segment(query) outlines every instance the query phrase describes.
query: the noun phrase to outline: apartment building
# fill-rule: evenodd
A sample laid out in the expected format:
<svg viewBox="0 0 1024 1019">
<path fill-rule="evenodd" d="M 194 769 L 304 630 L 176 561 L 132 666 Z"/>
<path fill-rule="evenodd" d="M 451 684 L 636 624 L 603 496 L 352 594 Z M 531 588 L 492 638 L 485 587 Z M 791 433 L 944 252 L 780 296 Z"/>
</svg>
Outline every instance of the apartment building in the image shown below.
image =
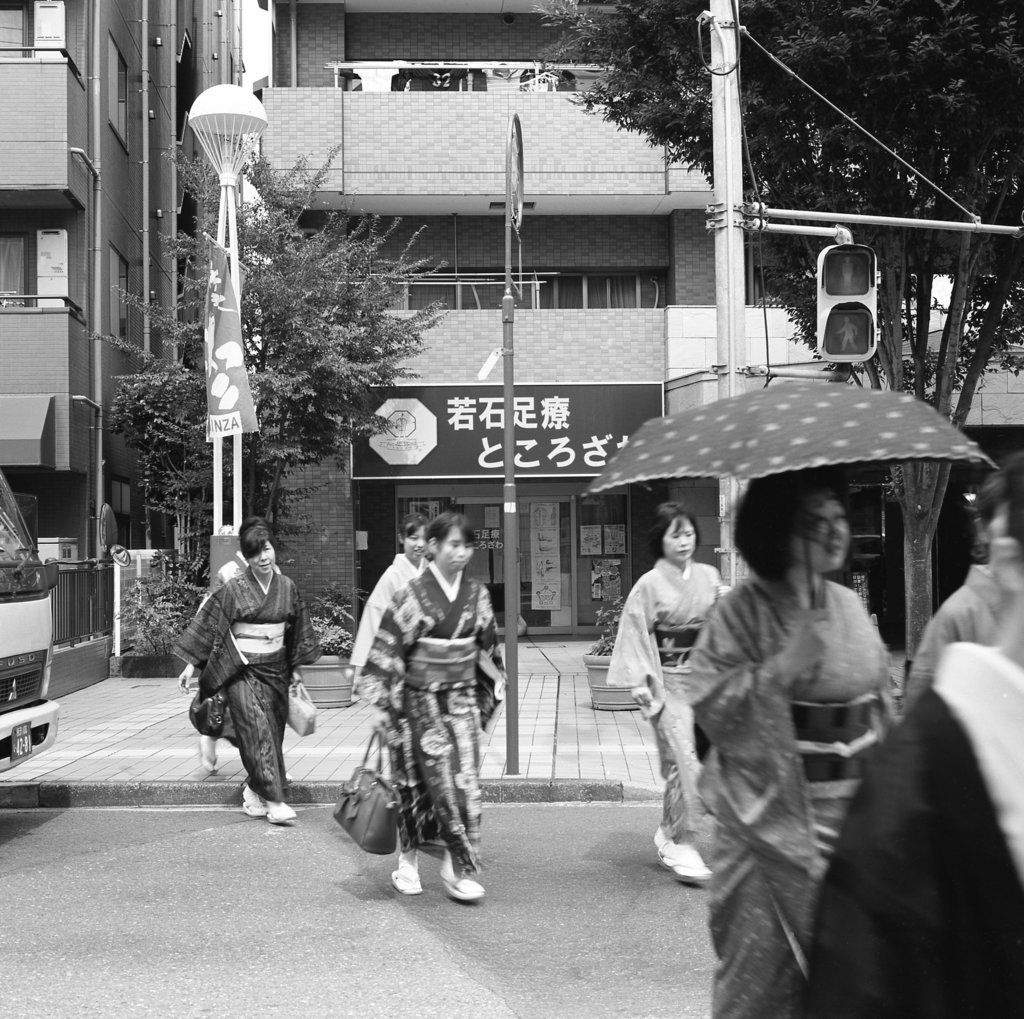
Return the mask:
<svg viewBox="0 0 1024 1019">
<path fill-rule="evenodd" d="M 437 300 L 450 310 L 426 336 L 427 349 L 409 365 L 417 378 L 381 396 L 381 413 L 392 421 L 390 430 L 353 448 L 351 478 L 335 474 L 317 505 L 334 515 L 330 536 L 294 558 L 288 569 L 307 586 L 348 577 L 368 591 L 394 555 L 397 523 L 406 512 L 456 508 L 468 515 L 480 536 L 471 569 L 502 601 L 503 565 L 502 359 L 483 382 L 476 376 L 504 339 L 501 308 L 506 268 L 505 190 L 510 119 L 517 114 L 522 133 L 523 211 L 520 245 L 513 236 L 512 266 L 518 293 L 513 327 L 520 567 L 520 614 L 532 634 L 593 632 L 596 615 L 650 566 L 644 539 L 654 504 L 670 495 L 682 497 L 701 518 L 701 559 L 718 562 L 718 484 L 707 480 L 631 487 L 595 496 L 585 492 L 589 482 L 642 420 L 711 399 L 717 393 L 713 241 L 704 224 L 712 190 L 703 176 L 667 160 L 664 151 L 581 111 L 572 101 L 599 69 L 553 64 L 544 57 L 555 37 L 531 0 L 342 0 L 274 4 L 273 74 L 261 97 L 269 119 L 263 147 L 273 164 L 287 167 L 303 156 L 316 166 L 339 147 L 320 201 L 330 207 L 400 219 L 396 248 L 419 232 L 413 252 L 441 268 L 427 284 L 410 286 L 403 300 L 409 309 Z M 771 315 L 770 358 L 776 364 L 809 357 L 785 342 L 785 319 Z M 757 314 L 759 352 L 748 360 L 765 361 L 765 342 Z"/>
<path fill-rule="evenodd" d="M 188 107 L 202 89 L 235 79 L 241 67 L 237 4 L 204 0 L 62 0 L 5 2 L 0 3 L 0 88 L 5 96 L 0 114 L 0 460 L 14 488 L 37 498 L 42 554 L 73 561 L 100 556 L 114 542 L 130 547 L 169 542 L 158 519 L 147 537 L 143 495 L 135 480 L 133 455 L 108 428 L 106 412 L 115 393 L 116 379 L 139 363 L 101 338 L 114 334 L 141 352 L 167 354 L 145 310 L 130 304 L 125 293 L 172 307 L 177 289 L 176 266 L 164 256 L 160 239 L 186 224 L 170 156 L 182 142 Z"/>
</svg>

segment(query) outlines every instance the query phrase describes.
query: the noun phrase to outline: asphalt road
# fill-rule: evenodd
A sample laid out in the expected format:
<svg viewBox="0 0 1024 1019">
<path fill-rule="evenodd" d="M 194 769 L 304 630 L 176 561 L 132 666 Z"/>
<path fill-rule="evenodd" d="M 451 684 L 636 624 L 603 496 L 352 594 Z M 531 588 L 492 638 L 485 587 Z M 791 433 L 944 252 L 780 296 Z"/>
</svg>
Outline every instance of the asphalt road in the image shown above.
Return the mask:
<svg viewBox="0 0 1024 1019">
<path fill-rule="evenodd" d="M 647 805 L 494 805 L 484 818 L 485 901 L 471 905 L 453 903 L 442 892 L 434 859 L 421 861 L 424 895 L 401 898 L 388 883 L 394 857 L 368 857 L 353 846 L 325 808 L 300 809 L 298 826 L 286 830 L 221 809 L 104 809 L 0 811 L 0 981 L 5 1019 L 64 1017 L 408 1017 L 559 1019 L 697 1017 L 709 1015 L 713 959 L 706 927 L 706 892 L 677 884 L 656 862 L 651 839 L 660 809 Z"/>
</svg>

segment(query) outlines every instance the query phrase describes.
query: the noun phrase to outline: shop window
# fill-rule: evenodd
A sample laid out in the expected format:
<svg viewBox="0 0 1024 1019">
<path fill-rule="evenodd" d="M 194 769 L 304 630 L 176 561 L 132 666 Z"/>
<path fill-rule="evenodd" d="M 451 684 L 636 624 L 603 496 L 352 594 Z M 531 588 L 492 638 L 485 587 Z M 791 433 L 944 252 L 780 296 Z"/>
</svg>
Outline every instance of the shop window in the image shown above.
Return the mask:
<svg viewBox="0 0 1024 1019">
<path fill-rule="evenodd" d="M 577 544 L 579 560 L 577 568 L 577 623 L 582 626 L 596 626 L 597 614 L 603 608 L 610 607 L 619 597 L 627 594 L 632 585 L 628 540 L 627 496 L 623 495 L 602 495 L 586 495 L 579 501 L 577 519 Z"/>
<path fill-rule="evenodd" d="M 21 235 L 0 235 L 0 307 L 25 306 L 25 301 L 16 296 L 26 294 L 26 244 L 25 237 Z"/>
</svg>

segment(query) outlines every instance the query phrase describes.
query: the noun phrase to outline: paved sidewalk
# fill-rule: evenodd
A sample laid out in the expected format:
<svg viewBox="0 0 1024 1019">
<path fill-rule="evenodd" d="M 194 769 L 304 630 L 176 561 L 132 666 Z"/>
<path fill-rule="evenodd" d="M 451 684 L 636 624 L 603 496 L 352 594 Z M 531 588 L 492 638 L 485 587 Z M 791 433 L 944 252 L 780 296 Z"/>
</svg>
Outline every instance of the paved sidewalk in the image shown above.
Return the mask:
<svg viewBox="0 0 1024 1019">
<path fill-rule="evenodd" d="M 240 804 L 244 774 L 236 748 L 220 741 L 217 772 L 210 776 L 199 764 L 196 735 L 187 718 L 188 697 L 178 692 L 175 679 L 111 679 L 62 697 L 58 739 L 53 749 L 0 776 L 0 807 L 124 806 Z M 519 773 L 511 776 L 506 769 L 506 730 L 504 710 L 490 736 L 484 737 L 481 773 L 486 800 L 514 802 L 660 799 L 662 787 L 655 744 L 649 725 L 638 711 L 594 711 L 581 657 L 590 640 L 533 641 L 526 637 L 519 643 Z M 344 709 L 319 709 L 316 732 L 305 739 L 286 729 L 284 754 L 292 780 L 289 801 L 300 804 L 333 802 L 361 759 L 370 733 L 368 708 L 356 704 Z M 891 675 L 898 689 L 902 651 L 893 651 Z"/>
<path fill-rule="evenodd" d="M 218 772 L 209 776 L 199 764 L 196 735 L 187 718 L 188 698 L 177 691 L 175 679 L 111 679 L 62 697 L 58 739 L 53 749 L 0 776 L 0 807 L 207 804 L 239 804 L 243 772 L 237 750 L 222 740 L 218 745 Z M 507 774 L 505 711 L 484 743 L 481 773 L 487 799 L 511 801 L 659 799 L 660 781 L 656 749 L 649 727 L 638 711 L 594 711 L 581 657 L 590 640 L 535 643 L 527 638 L 519 643 L 519 775 Z M 332 802 L 361 759 L 370 733 L 368 708 L 356 704 L 344 709 L 319 709 L 316 733 L 303 739 L 287 729 L 283 751 L 292 781 L 290 800 L 295 803 Z"/>
</svg>

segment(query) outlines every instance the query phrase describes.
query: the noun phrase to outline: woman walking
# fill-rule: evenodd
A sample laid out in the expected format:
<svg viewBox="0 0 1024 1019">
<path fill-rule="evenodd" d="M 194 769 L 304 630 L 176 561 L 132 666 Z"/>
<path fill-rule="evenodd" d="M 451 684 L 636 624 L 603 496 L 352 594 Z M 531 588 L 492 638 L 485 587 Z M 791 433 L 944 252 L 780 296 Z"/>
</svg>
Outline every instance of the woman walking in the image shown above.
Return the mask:
<svg viewBox="0 0 1024 1019">
<path fill-rule="evenodd" d="M 243 791 L 243 811 L 251 817 L 264 817 L 273 824 L 290 825 L 295 821 L 295 811 L 284 802 L 285 771 L 282 748 L 290 683 L 301 679 L 299 666 L 317 661 L 321 652 L 304 603 L 293 581 L 276 571 L 276 555 L 269 526 L 262 521 L 242 529 L 238 539 L 247 567 L 210 595 L 175 646 L 174 653 L 188 663 L 179 677 L 179 685 L 185 691 L 197 669 L 227 642 L 233 642 L 241 656 L 241 668 L 224 686 L 234 735 L 247 776 Z"/>
<path fill-rule="evenodd" d="M 400 524 L 398 538 L 403 550 L 395 556 L 392 563 L 381 576 L 365 604 L 349 661 L 355 667 L 357 685 L 361 669 L 365 664 L 381 621 L 394 596 L 422 571 L 426 546 L 425 529 L 428 521 L 422 514 L 412 513 L 404 516 Z"/>
<path fill-rule="evenodd" d="M 609 684 L 627 686 L 654 728 L 662 776 L 665 780 L 662 820 L 654 838 L 660 862 L 682 883 L 701 884 L 712 876 L 694 843 L 704 811 L 696 789 L 700 768 L 693 746 L 693 715 L 685 701 L 687 658 L 708 613 L 722 589 L 721 575 L 714 567 L 692 561 L 700 537 L 694 516 L 677 502 L 659 504 L 648 537 L 649 550 L 656 561 L 654 568 L 641 576 L 625 601 L 609 669 Z M 678 696 L 666 704 L 666 690 Z"/>
<path fill-rule="evenodd" d="M 418 868 L 418 847 L 442 839 L 447 848 L 440 876 L 448 896 L 467 903 L 484 897 L 479 849 L 481 810 L 477 654 L 487 655 L 501 669 L 494 616 L 486 587 L 463 572 L 473 554 L 474 532 L 463 515 L 447 511 L 432 520 L 425 531 L 431 560 L 425 571 L 395 595 L 382 621 L 361 677 L 360 696 L 380 708 L 379 723 L 386 727 L 394 781 L 400 795 L 398 867 L 390 880 L 401 894 L 414 895 L 422 891 Z"/>
<path fill-rule="evenodd" d="M 815 903 L 825 866 L 865 763 L 865 751 L 883 735 L 890 717 L 887 653 L 857 594 L 823 577 L 845 564 L 850 542 L 845 483 L 840 471 L 823 467 L 753 480 L 736 515 L 735 543 L 754 573 L 720 601 L 691 652 L 691 704 L 712 745 L 701 780 L 701 791 L 716 819 L 711 879 L 710 926 L 718 961 L 714 991 L 714 1015 L 723 1019 L 796 1019 L 802 1012 Z"/>
</svg>

